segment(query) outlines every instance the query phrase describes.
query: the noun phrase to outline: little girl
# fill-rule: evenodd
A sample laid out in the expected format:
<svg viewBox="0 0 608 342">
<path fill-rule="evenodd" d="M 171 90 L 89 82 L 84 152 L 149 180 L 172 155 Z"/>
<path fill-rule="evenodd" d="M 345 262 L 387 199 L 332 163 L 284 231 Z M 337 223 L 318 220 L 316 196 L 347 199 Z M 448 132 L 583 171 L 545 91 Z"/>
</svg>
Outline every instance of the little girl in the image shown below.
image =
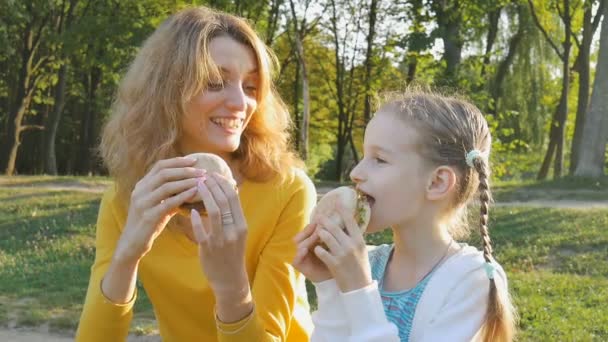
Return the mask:
<svg viewBox="0 0 608 342">
<path fill-rule="evenodd" d="M 492 249 L 488 232 L 488 206 L 491 200 L 489 188 L 489 157 L 491 138 L 486 120 L 475 106 L 459 99 L 422 92 L 410 92 L 386 102 L 367 125 L 364 141 L 364 157 L 350 174 L 358 190 L 367 196 L 371 204 L 371 218 L 367 232 L 372 233 L 391 227 L 394 244 L 367 248 L 363 237 L 353 219 L 341 212 L 346 227 L 340 227 L 327 220 L 313 222 L 295 238 L 299 248 L 293 265 L 315 284 L 318 300 L 318 311 L 312 314 L 315 327 L 311 341 L 512 341 L 515 331 L 515 311 L 510 301 L 505 272 L 492 256 Z M 454 240 L 467 234 L 469 229 L 462 229 L 466 208 L 477 193 L 481 210 L 479 229 L 483 246 L 483 252 Z M 311 249 L 319 239 L 326 244 Z"/>
</svg>

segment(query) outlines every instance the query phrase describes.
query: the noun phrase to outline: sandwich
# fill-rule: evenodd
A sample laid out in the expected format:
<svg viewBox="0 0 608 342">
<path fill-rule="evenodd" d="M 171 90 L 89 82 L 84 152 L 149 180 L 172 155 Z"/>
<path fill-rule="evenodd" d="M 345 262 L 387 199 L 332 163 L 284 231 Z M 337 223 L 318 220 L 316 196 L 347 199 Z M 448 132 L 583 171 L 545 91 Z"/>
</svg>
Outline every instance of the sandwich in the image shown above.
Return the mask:
<svg viewBox="0 0 608 342">
<path fill-rule="evenodd" d="M 192 166 L 195 168 L 204 169 L 209 173 L 215 172 L 232 181 L 232 182 L 236 190 L 236 182 L 233 177 L 231 170 L 225 161 L 220 157 L 214 154 L 208 153 L 194 153 L 186 156 L 187 157 L 196 159 L 196 163 Z M 198 192 L 194 198 L 179 206 L 179 213 L 184 216 L 189 217 L 192 209 L 197 210 L 202 215 L 206 215 L 206 211 L 203 200 Z"/>
<path fill-rule="evenodd" d="M 341 216 L 338 212 L 338 208 L 340 208 L 353 217 L 359 228 L 362 234 L 366 231 L 371 217 L 371 209 L 370 204 L 366 195 L 349 186 L 343 186 L 334 189 L 326 193 L 318 202 L 311 214 L 311 223 L 319 223 L 321 218 L 324 217 L 334 224 L 346 231 L 346 228 Z M 315 245 L 310 248 L 314 248 Z"/>
</svg>

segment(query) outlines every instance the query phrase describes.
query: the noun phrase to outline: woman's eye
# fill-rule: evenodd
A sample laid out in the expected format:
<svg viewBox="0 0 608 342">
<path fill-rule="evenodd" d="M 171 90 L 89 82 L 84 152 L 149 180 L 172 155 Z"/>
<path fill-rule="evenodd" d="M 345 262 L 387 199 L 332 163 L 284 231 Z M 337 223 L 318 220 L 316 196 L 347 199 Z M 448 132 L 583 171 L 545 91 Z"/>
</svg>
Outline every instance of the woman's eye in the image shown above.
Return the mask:
<svg viewBox="0 0 608 342">
<path fill-rule="evenodd" d="M 220 82 L 218 83 L 209 82 L 207 85 L 207 89 L 213 91 L 217 91 L 223 89 L 224 85 L 224 84 Z"/>
<path fill-rule="evenodd" d="M 251 96 L 255 96 L 257 93 L 257 87 L 252 85 L 246 85 L 244 88 L 245 93 Z"/>
<path fill-rule="evenodd" d="M 375 158 L 374 158 L 377 163 L 386 163 L 386 161 L 381 158 L 377 157 Z"/>
</svg>

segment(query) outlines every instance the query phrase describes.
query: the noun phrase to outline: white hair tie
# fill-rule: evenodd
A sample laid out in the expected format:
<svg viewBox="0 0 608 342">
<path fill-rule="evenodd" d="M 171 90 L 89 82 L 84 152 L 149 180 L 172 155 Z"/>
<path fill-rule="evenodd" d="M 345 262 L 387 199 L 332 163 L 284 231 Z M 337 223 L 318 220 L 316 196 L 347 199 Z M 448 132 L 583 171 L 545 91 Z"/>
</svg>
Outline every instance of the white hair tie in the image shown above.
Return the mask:
<svg viewBox="0 0 608 342">
<path fill-rule="evenodd" d="M 474 162 L 477 158 L 481 157 L 481 151 L 477 150 L 478 149 L 474 149 L 467 153 L 465 157 L 466 163 L 469 167 L 474 167 Z"/>
</svg>

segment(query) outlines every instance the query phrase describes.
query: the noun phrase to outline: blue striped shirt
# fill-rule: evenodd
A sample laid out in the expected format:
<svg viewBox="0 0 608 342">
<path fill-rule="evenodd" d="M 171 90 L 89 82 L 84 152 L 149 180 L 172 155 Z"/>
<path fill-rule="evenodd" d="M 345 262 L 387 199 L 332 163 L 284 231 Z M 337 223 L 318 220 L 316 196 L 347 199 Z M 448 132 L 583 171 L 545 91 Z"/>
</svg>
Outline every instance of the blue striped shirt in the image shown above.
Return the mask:
<svg viewBox="0 0 608 342">
<path fill-rule="evenodd" d="M 399 337 L 402 342 L 408 342 L 413 320 L 418 302 L 433 272 L 431 272 L 413 288 L 403 291 L 393 292 L 383 291 L 383 285 L 384 275 L 388 261 L 392 253 L 393 245 L 388 245 L 384 244 L 369 252 L 369 258 L 371 266 L 372 278 L 377 281 L 384 308 L 385 313 L 389 321 L 395 324 L 399 331 Z"/>
</svg>

